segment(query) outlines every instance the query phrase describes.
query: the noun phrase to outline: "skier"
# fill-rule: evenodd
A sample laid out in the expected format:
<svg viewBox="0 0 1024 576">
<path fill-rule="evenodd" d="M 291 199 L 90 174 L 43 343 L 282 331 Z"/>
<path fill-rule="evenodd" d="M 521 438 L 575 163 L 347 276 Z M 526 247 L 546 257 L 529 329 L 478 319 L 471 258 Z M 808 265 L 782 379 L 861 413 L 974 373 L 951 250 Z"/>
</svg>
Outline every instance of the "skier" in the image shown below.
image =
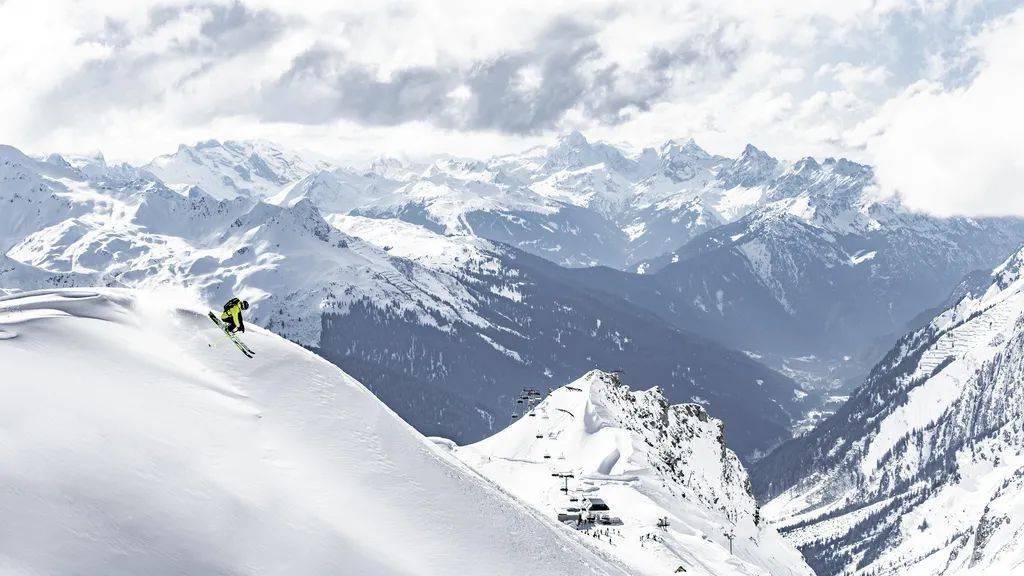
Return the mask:
<svg viewBox="0 0 1024 576">
<path fill-rule="evenodd" d="M 240 300 L 236 297 L 234 297 L 224 304 L 224 312 L 220 315 L 221 320 L 225 323 L 227 331 L 231 333 L 244 332 L 244 323 L 242 319 L 242 311 L 249 309 L 249 303 L 245 300 Z"/>
</svg>

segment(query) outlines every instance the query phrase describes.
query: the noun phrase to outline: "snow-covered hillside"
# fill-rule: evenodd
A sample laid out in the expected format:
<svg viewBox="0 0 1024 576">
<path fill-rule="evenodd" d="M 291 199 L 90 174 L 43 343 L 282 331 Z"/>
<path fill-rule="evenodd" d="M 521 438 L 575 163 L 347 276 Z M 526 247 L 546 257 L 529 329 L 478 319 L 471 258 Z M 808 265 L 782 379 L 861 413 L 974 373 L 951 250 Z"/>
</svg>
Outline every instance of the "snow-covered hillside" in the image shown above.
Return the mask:
<svg viewBox="0 0 1024 576">
<path fill-rule="evenodd" d="M 960 574 L 1016 574 L 1024 568 L 1024 320 L 1024 252 L 1018 252 L 991 273 L 987 281 L 972 289 L 924 327 L 905 336 L 837 414 L 807 436 L 787 444 L 755 466 L 755 480 L 762 494 L 773 498 L 764 512 L 805 554 L 821 575 L 894 573 L 932 576 Z"/>
<path fill-rule="evenodd" d="M 0 254 L 0 295 L 17 291 L 59 287 L 69 287 L 91 285 L 96 284 L 96 279 L 92 275 L 72 273 L 56 273 L 27 265 Z"/>
<path fill-rule="evenodd" d="M 411 429 L 356 381 L 316 355 L 255 326 L 243 335 L 257 353 L 255 359 L 243 358 L 205 316 L 205 309 L 167 293 L 79 289 L 26 293 L 0 299 L 0 461 L 0 572 L 7 574 L 309 574 L 420 575 L 628 574 L 600 547 L 514 500 Z"/>
<path fill-rule="evenodd" d="M 570 524 L 594 539 L 596 544 L 645 575 L 671 574 L 681 567 L 686 573 L 707 576 L 747 575 L 788 576 L 813 574 L 795 549 L 761 521 L 747 475 L 735 454 L 725 446 L 723 422 L 710 417 L 704 408 L 696 404 L 669 405 L 659 388 L 635 392 L 620 383 L 617 375 L 594 370 L 577 381 L 551 391 L 540 404 L 524 406 L 517 421 L 489 439 L 454 450 L 469 465 L 549 517 L 556 518 L 559 512 L 584 508 L 596 497 L 610 509 L 592 514 L 605 514 L 609 520 L 580 524 L 573 520 Z M 552 477 L 556 474 L 571 474 L 572 478 Z"/>
</svg>

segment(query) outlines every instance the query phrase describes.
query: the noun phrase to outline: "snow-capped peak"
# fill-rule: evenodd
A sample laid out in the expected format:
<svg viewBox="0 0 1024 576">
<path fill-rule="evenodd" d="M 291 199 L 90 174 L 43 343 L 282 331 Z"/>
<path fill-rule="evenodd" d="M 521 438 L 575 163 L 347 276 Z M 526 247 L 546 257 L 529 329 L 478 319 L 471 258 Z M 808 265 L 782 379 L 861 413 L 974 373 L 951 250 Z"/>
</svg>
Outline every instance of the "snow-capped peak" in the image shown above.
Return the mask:
<svg viewBox="0 0 1024 576">
<path fill-rule="evenodd" d="M 791 170 L 794 173 L 804 175 L 815 172 L 821 169 L 821 165 L 812 157 L 808 156 L 801 159 L 794 164 Z"/>
<path fill-rule="evenodd" d="M 610 508 L 592 525 L 579 523 L 578 528 L 607 538 L 607 549 L 643 574 L 665 574 L 682 567 L 688 574 L 716 574 L 810 575 L 810 570 L 777 533 L 762 524 L 746 473 L 736 456 L 725 446 L 723 425 L 697 404 L 669 405 L 658 387 L 636 392 L 621 383 L 618 375 L 595 370 L 569 385 L 551 391 L 543 401 L 531 407 L 529 394 L 516 422 L 490 438 L 456 451 L 471 466 L 549 516 L 575 519 L 587 502 L 597 498 Z M 571 475 L 567 491 L 563 490 L 566 473 Z M 731 536 L 734 556 L 729 554 Z"/>
<path fill-rule="evenodd" d="M 736 187 L 749 188 L 766 184 L 774 177 L 778 175 L 779 165 L 777 160 L 751 144 L 747 144 L 739 157 L 722 167 L 717 176 L 723 188 L 728 190 Z"/>
<path fill-rule="evenodd" d="M 297 235 L 307 235 L 320 241 L 342 247 L 347 245 L 349 238 L 343 233 L 329 225 L 313 202 L 308 198 L 303 197 L 286 206 L 280 206 L 259 202 L 249 212 L 236 220 L 225 234 L 225 238 L 236 231 L 243 231 L 249 241 L 258 238 L 264 241 L 291 242 L 295 240 Z"/>
<path fill-rule="evenodd" d="M 681 143 L 677 140 L 669 140 L 663 144 L 660 150 L 661 156 L 665 158 L 675 157 L 680 155 L 691 158 L 698 159 L 705 159 L 710 158 L 710 154 L 700 147 L 693 138 L 688 138 L 686 141 Z"/>
<path fill-rule="evenodd" d="M 737 165 L 754 166 L 773 165 L 778 161 L 764 151 L 756 147 L 752 144 L 748 143 L 736 161 Z"/>
<path fill-rule="evenodd" d="M 16 180 L 24 182 L 32 181 L 37 182 L 42 174 L 51 178 L 78 178 L 77 170 L 58 155 L 56 156 L 59 160 L 52 162 L 38 160 L 25 154 L 20 150 L 12 146 L 0 144 L 0 182 L 5 182 L 9 185 Z M 1 193 L 9 190 L 0 190 Z"/>
<path fill-rule="evenodd" d="M 605 164 L 611 169 L 622 171 L 629 171 L 633 165 L 620 150 L 613 146 L 601 142 L 591 143 L 578 131 L 574 131 L 559 138 L 556 144 L 547 150 L 543 168 L 548 174 L 560 170 L 574 170 L 597 164 Z"/>
<path fill-rule="evenodd" d="M 368 172 L 383 178 L 396 181 L 406 181 L 414 177 L 423 171 L 424 167 L 421 164 L 405 162 L 397 158 L 384 156 L 380 156 L 372 160 Z"/>
<path fill-rule="evenodd" d="M 589 146 L 589 142 L 583 134 L 578 130 L 574 130 L 560 137 L 559 138 L 556 148 L 573 148 L 577 149 Z"/>
<path fill-rule="evenodd" d="M 848 177 L 871 176 L 871 167 L 851 161 L 845 158 L 837 158 L 828 157 L 823 163 L 824 168 L 835 174 Z"/>
</svg>

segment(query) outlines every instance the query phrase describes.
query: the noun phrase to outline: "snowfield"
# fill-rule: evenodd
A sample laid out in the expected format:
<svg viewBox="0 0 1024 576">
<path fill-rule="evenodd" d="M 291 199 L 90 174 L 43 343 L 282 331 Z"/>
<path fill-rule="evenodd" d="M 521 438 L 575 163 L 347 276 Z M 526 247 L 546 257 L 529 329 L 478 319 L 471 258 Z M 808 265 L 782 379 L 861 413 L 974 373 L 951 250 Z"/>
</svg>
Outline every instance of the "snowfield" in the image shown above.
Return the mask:
<svg viewBox="0 0 1024 576">
<path fill-rule="evenodd" d="M 557 525 L 511 498 L 409 427 L 356 381 L 319 357 L 265 330 L 253 326 L 243 337 L 258 354 L 252 361 L 239 354 L 205 316 L 205 309 L 177 293 L 112 290 L 63 289 L 15 294 L 0 299 L 0 463 L 0 574 L 346 574 L 350 575 L 529 574 L 625 575 L 629 572 L 571 530 Z"/>
</svg>

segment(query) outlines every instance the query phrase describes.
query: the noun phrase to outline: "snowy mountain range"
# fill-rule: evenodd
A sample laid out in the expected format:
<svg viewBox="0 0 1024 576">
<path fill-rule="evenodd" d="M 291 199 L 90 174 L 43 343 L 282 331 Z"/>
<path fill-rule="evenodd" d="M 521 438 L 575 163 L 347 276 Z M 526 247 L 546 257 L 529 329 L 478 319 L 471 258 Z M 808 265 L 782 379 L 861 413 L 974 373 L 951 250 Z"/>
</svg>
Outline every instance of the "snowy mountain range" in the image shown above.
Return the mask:
<svg viewBox="0 0 1024 576">
<path fill-rule="evenodd" d="M 771 500 L 764 514 L 799 547 L 819 574 L 1016 574 L 1024 565 L 1024 371 L 1024 252 L 1017 252 L 985 277 L 973 277 L 958 288 L 951 302 L 925 325 L 903 337 L 838 413 L 807 435 L 787 443 L 756 465 L 753 472 L 759 494 Z"/>
<path fill-rule="evenodd" d="M 254 359 L 243 358 L 211 325 L 201 304 L 176 291 L 77 290 L 55 289 L 0 298 L 0 397 L 0 445 L 5 471 L 0 477 L 0 570 L 6 574 L 348 574 L 364 576 L 459 574 L 563 574 L 625 576 L 636 572 L 590 540 L 517 501 L 405 424 L 358 382 L 316 355 L 255 326 L 245 336 L 257 353 Z"/>
<path fill-rule="evenodd" d="M 708 154 L 692 140 L 670 142 L 634 153 L 572 132 L 550 146 L 488 159 L 442 158 L 423 166 L 384 158 L 365 169 L 336 166 L 261 142 L 207 141 L 157 159 L 142 168 L 178 191 L 196 185 L 219 200 L 241 196 L 287 206 L 307 197 L 325 216 L 340 214 L 407 221 L 443 235 L 470 235 L 507 244 L 567 267 L 604 266 L 651 275 L 640 288 L 620 278 L 601 282 L 628 285 L 622 296 L 647 307 L 677 326 L 695 327 L 730 346 L 790 359 L 812 354 L 830 358 L 854 357 L 865 370 L 923 308 L 938 304 L 965 273 L 990 268 L 1024 241 L 1024 225 L 1017 219 L 940 219 L 906 211 L 896 198 L 878 198 L 872 168 L 841 159 L 781 161 L 749 144 L 736 159 Z M 648 303 L 650 290 L 673 295 Z"/>
<path fill-rule="evenodd" d="M 484 438 L 506 422 L 519 387 L 564 382 L 596 366 L 627 369 L 637 377 L 661 381 L 672 401 L 702 401 L 728 422 L 742 423 L 733 434 L 733 446 L 744 456 L 762 452 L 785 439 L 799 410 L 796 384 L 743 355 L 673 326 L 641 308 L 576 279 L 579 273 L 505 245 L 472 236 L 445 236 L 398 219 L 375 219 L 335 214 L 326 219 L 308 196 L 290 196 L 297 186 L 285 186 L 274 205 L 243 196 L 219 201 L 198 187 L 176 192 L 145 170 L 111 169 L 99 158 L 77 167 L 56 156 L 40 161 L 6 147 L 1 158 L 10 182 L 0 192 L 18 217 L 5 227 L 9 260 L 34 271 L 7 276 L 21 288 L 52 286 L 51 276 L 63 274 L 63 283 L 118 285 L 138 287 L 185 286 L 213 306 L 236 294 L 253 302 L 252 321 L 312 349 L 357 375 L 396 411 L 422 431 L 464 441 Z M 750 406 L 751 397 L 763 406 Z"/>
<path fill-rule="evenodd" d="M 798 376 L 793 359 L 814 355 L 838 365 L 853 362 L 846 370 L 852 378 L 860 377 L 921 311 L 940 302 L 965 273 L 990 268 L 1024 241 L 1024 223 L 1017 219 L 941 219 L 906 211 L 897 198 L 879 198 L 871 168 L 842 159 L 781 161 L 749 144 L 736 159 L 709 154 L 692 141 L 670 141 L 635 153 L 572 132 L 550 146 L 488 159 L 443 158 L 422 166 L 388 159 L 363 170 L 339 167 L 314 169 L 307 161 L 299 177 L 268 200 L 282 206 L 307 197 L 327 218 L 335 214 L 402 220 L 446 236 L 467 235 L 501 242 L 567 267 L 603 266 L 615 269 L 593 277 L 594 284 L 613 286 L 616 294 L 648 309 L 678 327 L 698 330 L 732 347 L 753 351 L 776 368 Z M 244 145 L 224 142 L 225 153 L 207 143 L 183 149 L 199 159 L 195 165 L 176 165 L 180 175 L 165 175 L 165 180 L 199 182 L 191 175 L 214 165 L 235 182 L 234 171 L 250 172 L 243 154 L 230 169 L 205 157 L 219 158 Z M 285 152 L 263 152 L 268 165 L 280 165 Z M 267 197 L 255 184 L 245 191 L 250 197 Z M 643 280 L 616 271 L 642 272 Z"/>
<path fill-rule="evenodd" d="M 125 345 L 133 359 L 97 398 L 132 397 L 112 425 L 138 425 L 128 408 L 154 399 L 127 389 L 127 381 L 148 382 L 163 402 L 221 414 L 210 433 L 263 438 L 266 455 L 297 440 L 283 423 L 269 435 L 241 424 L 270 405 L 302 423 L 301 437 L 319 442 L 262 484 L 229 483 L 209 504 L 222 516 L 230 498 L 250 504 L 235 515 L 265 511 L 290 473 L 323 484 L 322 459 L 358 463 L 383 442 L 431 470 L 417 495 L 455 529 L 445 538 L 501 539 L 475 523 L 461 524 L 454 511 L 485 505 L 529 529 L 531 543 L 560 538 L 573 566 L 592 564 L 599 573 L 658 573 L 680 567 L 700 574 L 807 574 L 807 568 L 775 529 L 801 550 L 817 574 L 1007 574 L 1024 567 L 1022 390 L 1024 222 L 1016 219 L 941 219 L 907 211 L 896 198 L 879 198 L 871 168 L 842 159 L 780 161 L 750 145 L 735 159 L 708 154 L 691 140 L 633 152 L 572 133 L 545 147 L 488 159 L 443 158 L 421 165 L 383 158 L 360 170 L 261 142 L 207 141 L 139 166 L 109 163 L 101 156 L 30 156 L 0 145 L 0 352 L 10 354 L 22 383 L 47 346 L 69 351 L 68 362 L 45 366 L 47 383 Z M 198 301 L 214 308 L 233 294 L 251 300 L 250 323 L 279 334 L 352 374 L 420 433 L 454 439 L 429 445 L 335 368 L 259 329 L 252 339 L 278 363 L 304 365 L 302 374 L 260 364 L 275 382 L 300 383 L 301 398 L 287 397 L 244 367 L 242 386 L 229 382 L 233 361 L 199 377 L 225 351 L 198 329 Z M 197 570 L 231 571 L 265 541 L 300 542 L 308 532 L 257 527 L 233 557 L 215 559 L 200 541 L 215 532 L 189 524 L 186 511 L 174 524 L 142 528 L 182 545 Z M 578 504 L 596 495 L 630 512 L 585 537 L 557 525 L 557 509 L 572 508 L 550 475 L 571 471 Z M 386 550 L 388 542 L 359 540 L 348 525 L 302 501 L 281 515 L 289 526 L 327 526 L 360 550 Z M 56 508 L 34 531 L 1 532 L 1 541 L 100 523 L 86 511 Z M 117 516 L 91 534 L 105 546 L 87 549 L 95 566 L 124 556 L 124 525 Z M 182 445 L 201 455 L 199 487 L 224 484 L 212 464 L 228 443 L 204 449 L 190 436 Z M 83 544 L 70 537 L 67 556 L 0 558 L 16 567 L 61 571 Z M 8 423 L 41 399 L 8 382 L 0 412 Z M 409 556 L 357 564 L 364 573 L 417 572 Z M 657 390 L 633 393 L 602 371 L 563 386 L 593 368 L 624 371 L 630 381 L 660 384 Z M 327 426 L 336 400 L 367 412 L 348 429 Z M 29 483 L 17 475 L 0 495 L 0 508 L 24 519 L 32 515 L 19 499 L 3 500 Z M 318 453 L 380 421 L 387 424 L 348 452 Z M 18 435 L 47 454 L 60 443 L 34 427 Z M 381 530 L 392 530 L 393 504 L 367 487 L 365 502 L 382 502 Z M 151 497 L 136 481 L 153 471 L 132 468 L 122 490 L 145 500 Z M 163 435 L 194 424 L 177 411 L 156 424 Z M 98 479 L 94 464 L 71 460 L 67 478 Z M 524 387 L 548 398 L 528 415 L 517 402 Z M 338 558 L 316 539 L 306 544 L 327 567 Z M 435 480 L 469 499 L 432 500 Z M 248 451 L 238 466 L 262 473 L 267 459 Z M 163 301 L 170 287 L 187 292 L 184 312 Z M 406 464 L 381 462 L 352 473 L 366 487 L 372 471 Z M 426 574 L 463 570 L 435 555 Z M 151 356 L 160 347 L 174 350 L 183 368 Z M 753 492 L 769 503 L 759 509 L 739 460 L 752 464 Z M 275 573 L 297 570 L 266 557 L 256 558 Z M 155 499 L 153 517 L 168 514 L 176 502 Z M 58 483 L 38 488 L 45 501 L 66 488 Z M 105 424 L 92 414 L 85 426 L 103 438 Z M 166 386 L 172 374 L 191 382 L 184 392 Z M 115 326 L 113 340 L 97 331 L 96 320 Z M 131 467 L 114 452 L 95 461 Z M 159 452 L 161 470 L 183 455 Z M 93 379 L 109 361 L 79 370 Z M 57 406 L 53 419 L 72 418 L 71 408 Z M 845 383 L 864 382 L 845 403 Z M 20 454 L 26 470 L 47 465 Z M 133 288 L 74 291 L 69 286 Z M 325 383 L 346 381 L 345 395 Z M 478 473 L 519 499 L 510 499 Z"/>
<path fill-rule="evenodd" d="M 939 219 L 903 210 L 897 199 L 880 201 L 872 198 L 873 173 L 870 168 L 844 160 L 827 160 L 821 164 L 807 157 L 763 186 L 764 205 L 732 222 L 716 228 L 673 252 L 649 263 L 665 283 L 711 312 L 725 342 L 760 352 L 792 354 L 797 351 L 829 356 L 856 355 L 892 332 L 888 345 L 923 308 L 939 304 L 964 275 L 978 268 L 990 268 L 1022 243 L 1022 222 L 1015 219 Z"/>
<path fill-rule="evenodd" d="M 83 284 L 189 285 L 212 303 L 238 292 L 257 303 L 255 320 L 343 365 L 424 432 L 472 441 L 493 433 L 518 387 L 555 385 L 593 367 L 628 368 L 640 379 L 663 382 L 671 402 L 705 402 L 733 428 L 730 443 L 745 458 L 763 454 L 869 367 L 920 312 L 939 303 L 965 273 L 992 265 L 1024 240 L 1024 225 L 1018 220 L 938 219 L 905 211 L 895 199 L 876 199 L 871 169 L 845 160 L 782 162 L 750 145 L 735 159 L 708 154 L 692 141 L 673 141 L 634 153 L 572 133 L 549 146 L 485 160 L 442 158 L 424 166 L 383 158 L 363 170 L 340 166 L 264 142 L 206 141 L 140 166 L 109 165 L 102 156 L 31 158 L 8 146 L 0 152 L 0 195 L 11 207 L 0 218 L 0 246 L 11 261 L 38 269 L 10 287 L 39 287 L 80 275 Z M 703 338 L 746 352 L 747 360 Z M 759 367 L 758 361 L 800 383 Z"/>
</svg>

